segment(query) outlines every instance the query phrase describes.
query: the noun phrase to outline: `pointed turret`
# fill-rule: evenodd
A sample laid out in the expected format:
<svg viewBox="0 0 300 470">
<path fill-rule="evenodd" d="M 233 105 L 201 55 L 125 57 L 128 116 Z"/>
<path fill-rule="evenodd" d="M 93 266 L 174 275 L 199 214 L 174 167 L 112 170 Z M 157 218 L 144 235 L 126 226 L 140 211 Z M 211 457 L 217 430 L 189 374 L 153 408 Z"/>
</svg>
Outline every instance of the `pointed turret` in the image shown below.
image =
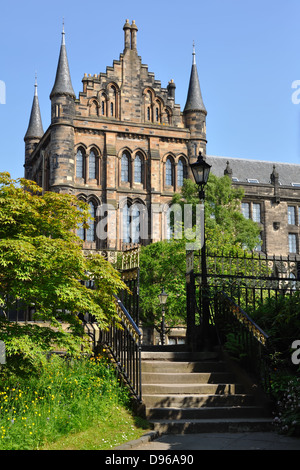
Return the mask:
<svg viewBox="0 0 300 470">
<path fill-rule="evenodd" d="M 24 140 L 33 139 L 38 140 L 42 137 L 44 133 L 42 123 L 39 102 L 37 88 L 37 79 L 35 79 L 35 88 L 33 102 L 30 117 L 28 128 L 24 138 Z"/>
<path fill-rule="evenodd" d="M 75 105 L 75 95 L 72 84 L 70 74 L 65 43 L 65 33 L 63 26 L 61 46 L 55 81 L 53 88 L 50 95 L 51 103 L 51 128 L 50 157 L 52 162 L 56 162 L 54 166 L 50 168 L 50 188 L 72 185 L 74 182 L 74 148 L 75 144 L 74 129 L 74 120 L 76 112 Z"/>
<path fill-rule="evenodd" d="M 51 100 L 54 96 L 61 95 L 67 95 L 71 96 L 75 98 L 75 94 L 73 88 L 71 80 L 65 42 L 65 37 L 64 26 L 63 26 L 61 47 L 60 50 L 60 54 L 57 69 L 55 81 L 53 88 L 50 95 Z"/>
<path fill-rule="evenodd" d="M 190 130 L 190 140 L 188 146 L 188 152 L 191 164 L 195 156 L 200 152 L 204 155 L 206 155 L 206 118 L 207 112 L 203 102 L 200 86 L 196 63 L 195 47 L 193 43 L 193 58 L 186 104 L 183 113 L 186 127 Z"/>
<path fill-rule="evenodd" d="M 30 162 L 32 154 L 40 141 L 44 134 L 41 117 L 38 95 L 37 90 L 37 79 L 35 79 L 35 88 L 33 102 L 27 131 L 24 137 L 25 145 L 25 166 L 24 164 L 25 172 L 25 178 L 31 179 L 31 164 Z"/>
<path fill-rule="evenodd" d="M 207 113 L 206 109 L 203 102 L 198 74 L 196 63 L 195 47 L 193 43 L 193 59 L 191 72 L 188 92 L 187 99 L 184 111 L 201 111 Z"/>
</svg>

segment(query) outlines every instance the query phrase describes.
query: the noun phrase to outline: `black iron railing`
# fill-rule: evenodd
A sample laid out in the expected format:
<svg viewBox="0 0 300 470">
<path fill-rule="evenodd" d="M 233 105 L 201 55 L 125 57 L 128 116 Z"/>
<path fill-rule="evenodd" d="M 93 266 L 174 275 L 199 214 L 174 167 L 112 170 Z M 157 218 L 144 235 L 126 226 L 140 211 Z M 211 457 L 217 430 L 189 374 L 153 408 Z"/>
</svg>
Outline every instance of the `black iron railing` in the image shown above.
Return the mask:
<svg viewBox="0 0 300 470">
<path fill-rule="evenodd" d="M 216 326 L 218 332 L 218 336 L 221 342 L 232 356 L 236 358 L 247 371 L 256 376 L 265 392 L 271 395 L 271 373 L 274 368 L 271 358 L 272 351 L 269 345 L 269 337 L 251 318 L 247 313 L 224 292 L 219 292 L 215 294 L 213 302 L 211 306 L 212 315 L 212 319 Z"/>
<path fill-rule="evenodd" d="M 116 298 L 117 307 L 119 318 L 119 322 L 113 321 L 106 330 L 100 330 L 98 344 L 100 343 L 103 347 L 107 349 L 116 366 L 117 370 L 121 375 L 126 384 L 129 388 L 132 394 L 138 401 L 142 401 L 141 376 L 141 332 L 124 306 L 120 299 Z"/>
</svg>

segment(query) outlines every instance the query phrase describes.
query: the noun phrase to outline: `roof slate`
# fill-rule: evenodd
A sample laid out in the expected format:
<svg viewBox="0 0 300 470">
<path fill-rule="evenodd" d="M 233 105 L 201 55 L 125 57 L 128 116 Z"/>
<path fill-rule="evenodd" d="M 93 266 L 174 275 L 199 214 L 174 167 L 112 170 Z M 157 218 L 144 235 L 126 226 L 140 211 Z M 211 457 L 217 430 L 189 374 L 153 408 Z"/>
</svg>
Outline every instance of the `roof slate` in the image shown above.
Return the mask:
<svg viewBox="0 0 300 470">
<path fill-rule="evenodd" d="M 206 155 L 206 160 L 212 167 L 211 169 L 212 173 L 219 177 L 223 176 L 228 161 L 231 169 L 233 178 L 238 178 L 238 182 L 247 183 L 249 179 L 257 179 L 259 183 L 268 184 L 271 182 L 270 175 L 272 174 L 274 166 L 279 176 L 279 181 L 281 185 L 291 185 L 294 183 L 300 183 L 300 164 L 285 163 L 236 158 L 213 156 Z"/>
</svg>

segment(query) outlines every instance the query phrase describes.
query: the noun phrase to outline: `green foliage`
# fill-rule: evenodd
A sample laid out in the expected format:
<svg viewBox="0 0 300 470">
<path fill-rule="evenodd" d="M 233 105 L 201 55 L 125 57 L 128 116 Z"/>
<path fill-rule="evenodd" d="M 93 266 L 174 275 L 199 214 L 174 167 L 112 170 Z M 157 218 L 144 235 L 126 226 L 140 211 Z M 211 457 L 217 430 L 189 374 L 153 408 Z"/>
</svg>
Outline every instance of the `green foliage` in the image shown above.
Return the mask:
<svg viewBox="0 0 300 470">
<path fill-rule="evenodd" d="M 226 254 L 236 252 L 242 253 L 244 249 L 253 250 L 257 245 L 259 241 L 259 229 L 258 224 L 249 219 L 245 219 L 240 210 L 241 202 L 244 194 L 242 189 L 236 189 L 232 186 L 232 182 L 228 176 L 220 177 L 210 174 L 208 183 L 205 190 L 205 226 L 207 250 L 211 253 Z M 192 180 L 185 180 L 180 194 L 173 195 L 173 203 L 184 205 L 185 203 L 192 204 L 194 208 L 199 204 L 198 187 Z M 194 209 L 192 213 L 197 213 Z"/>
<path fill-rule="evenodd" d="M 300 338 L 300 320 L 299 316 L 300 304 L 300 292 L 296 292 L 292 295 L 281 295 L 276 298 L 272 297 L 264 300 L 264 302 L 252 313 L 252 317 L 257 324 L 270 336 L 270 342 L 274 350 L 281 354 L 282 359 L 286 359 L 290 364 L 291 360 L 291 346 L 293 341 Z"/>
<path fill-rule="evenodd" d="M 105 327 L 116 314 L 115 303 L 113 295 L 125 287 L 119 275 L 105 259 L 99 255 L 85 256 L 82 250 L 82 243 L 75 233 L 80 223 L 87 227 L 89 214 L 87 205 L 71 195 L 52 192 L 45 192 L 33 182 L 24 179 L 12 180 L 8 173 L 0 173 L 0 307 L 5 314 L 0 323 L 0 339 L 5 342 L 8 356 L 22 355 L 23 359 L 32 361 L 34 356 L 40 352 L 47 351 L 57 345 L 64 348 L 69 352 L 73 352 L 75 347 L 79 347 L 82 337 L 81 323 L 77 314 L 87 312 L 95 316 L 100 326 Z M 6 322 L 5 313 L 14 306 L 16 301 L 35 309 L 35 319 L 45 322 L 43 332 L 37 325 L 11 325 Z M 95 289 L 88 289 L 84 281 L 94 281 Z"/>
<path fill-rule="evenodd" d="M 300 436 L 300 377 L 285 376 L 287 377 L 282 377 L 273 384 L 274 388 L 277 392 L 278 401 L 277 402 L 277 412 L 274 419 L 274 423 L 279 432 L 292 436 Z"/>
<path fill-rule="evenodd" d="M 123 409 L 129 409 L 129 397 L 127 389 L 121 385 L 116 376 L 114 370 L 103 356 L 95 358 L 80 358 L 69 360 L 53 355 L 50 360 L 44 362 L 38 377 L 34 374 L 23 379 L 19 377 L 6 375 L 6 366 L 0 369 L 0 450 L 22 450 L 41 449 L 47 444 L 71 434 L 84 431 L 95 425 L 98 429 L 98 449 L 110 448 L 112 443 L 116 445 L 130 437 L 130 429 L 123 429 L 124 437 L 120 436 L 118 416 Z M 114 438 L 119 440 L 109 442 L 106 435 L 102 433 L 102 429 L 107 429 L 107 422 L 114 431 Z"/>
<path fill-rule="evenodd" d="M 185 269 L 186 265 L 185 256 L 185 240 L 172 240 L 154 243 L 146 247 L 142 247 L 140 255 L 140 295 L 141 301 L 142 319 L 145 324 L 153 324 L 153 321 L 156 325 L 160 324 L 162 311 L 158 298 L 163 286 L 168 295 L 166 310 L 166 317 L 168 326 L 184 323 L 186 310 L 185 305 Z"/>
<path fill-rule="evenodd" d="M 141 307 L 141 319 L 146 323 L 159 323 L 161 319 L 161 309 L 157 297 L 163 286 L 169 295 L 166 308 L 166 321 L 168 326 L 185 323 L 186 313 L 185 281 L 186 263 L 186 242 L 193 241 L 186 239 L 182 227 L 174 227 L 181 232 L 183 237 L 155 243 L 142 248 L 140 256 L 140 285 Z M 211 174 L 206 189 L 205 213 L 206 246 L 209 253 L 223 254 L 244 255 L 244 248 L 253 249 L 258 243 L 258 237 L 259 229 L 257 224 L 250 220 L 246 220 L 241 213 L 240 206 L 243 192 L 232 187 L 231 180 L 226 176 L 219 178 Z M 199 204 L 198 187 L 190 180 L 185 180 L 180 194 L 175 194 L 171 203 L 181 205 L 182 209 L 186 203 L 193 205 L 193 229 L 195 233 L 196 213 L 195 207 Z M 188 233 L 189 239 L 192 233 Z M 196 266 L 196 272 L 200 268 Z"/>
</svg>

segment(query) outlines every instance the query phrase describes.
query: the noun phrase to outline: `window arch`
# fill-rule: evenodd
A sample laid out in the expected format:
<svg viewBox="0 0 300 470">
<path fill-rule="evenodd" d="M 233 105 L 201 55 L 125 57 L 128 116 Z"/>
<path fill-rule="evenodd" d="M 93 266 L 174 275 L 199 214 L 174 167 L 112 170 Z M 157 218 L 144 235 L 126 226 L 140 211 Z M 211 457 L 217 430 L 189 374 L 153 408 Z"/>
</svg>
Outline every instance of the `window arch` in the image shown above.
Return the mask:
<svg viewBox="0 0 300 470">
<path fill-rule="evenodd" d="M 87 222 L 89 226 L 89 227 L 84 229 L 83 224 L 79 224 L 78 228 L 77 229 L 77 234 L 81 240 L 91 242 L 95 242 L 96 240 L 96 233 L 95 229 L 96 225 L 96 204 L 92 201 L 91 200 L 88 204 L 89 218 Z"/>
<path fill-rule="evenodd" d="M 122 210 L 122 237 L 123 243 L 130 243 L 130 212 L 129 203 L 126 203 Z"/>
<path fill-rule="evenodd" d="M 101 93 L 100 110 L 102 116 L 106 116 L 106 96 L 104 92 L 102 93 Z"/>
<path fill-rule="evenodd" d="M 180 158 L 178 162 L 177 169 L 177 186 L 183 186 L 183 180 L 186 179 L 187 175 L 187 171 L 186 164 L 183 158 Z"/>
<path fill-rule="evenodd" d="M 129 182 L 130 176 L 130 165 L 129 167 L 130 162 L 130 158 L 128 153 L 127 152 L 123 152 L 121 159 L 121 182 Z"/>
<path fill-rule="evenodd" d="M 122 239 L 123 243 L 131 243 L 135 244 L 140 243 L 147 238 L 147 234 L 146 230 L 148 222 L 147 223 L 146 206 L 141 202 L 132 202 L 127 200 L 126 204 L 123 206 L 121 215 L 122 233 Z"/>
<path fill-rule="evenodd" d="M 86 241 L 93 242 L 95 241 L 95 225 L 96 209 L 95 205 L 92 201 L 88 203 L 89 207 L 89 217 L 90 215 L 88 222 L 89 226 L 86 230 L 86 238 L 85 236 Z"/>
<path fill-rule="evenodd" d="M 173 238 L 174 234 L 174 224 L 171 215 L 171 208 L 169 205 L 166 212 L 166 238 L 169 240 Z"/>
<path fill-rule="evenodd" d="M 159 100 L 157 99 L 156 98 L 155 105 L 155 114 L 154 118 L 155 122 L 160 123 L 161 121 L 161 104 Z"/>
<path fill-rule="evenodd" d="M 98 116 L 98 102 L 95 100 L 93 100 L 90 105 L 90 115 L 93 116 Z"/>
<path fill-rule="evenodd" d="M 113 85 L 112 84 L 109 88 L 109 107 L 108 109 L 109 117 L 117 117 L 117 90 L 115 86 Z"/>
<path fill-rule="evenodd" d="M 134 243 L 139 243 L 140 241 L 140 212 L 138 207 L 135 203 L 131 208 L 131 242 Z"/>
<path fill-rule="evenodd" d="M 83 178 L 84 176 L 84 150 L 81 148 L 80 147 L 77 151 L 76 158 L 76 177 L 79 178 Z"/>
<path fill-rule="evenodd" d="M 137 153 L 134 162 L 134 182 L 137 183 L 142 183 L 143 181 L 143 169 L 144 163 L 142 155 L 139 153 Z"/>
<path fill-rule="evenodd" d="M 91 150 L 89 156 L 89 179 L 96 179 L 96 166 L 97 168 L 96 154 L 94 150 Z"/>
<path fill-rule="evenodd" d="M 149 89 L 145 91 L 144 101 L 145 109 L 145 120 L 148 121 L 152 122 L 153 120 L 153 107 L 152 94 L 150 90 Z"/>
<path fill-rule="evenodd" d="M 165 180 L 166 185 L 171 186 L 174 184 L 174 173 L 173 162 L 171 158 L 172 157 L 168 157 L 166 161 L 166 165 Z"/>
</svg>

